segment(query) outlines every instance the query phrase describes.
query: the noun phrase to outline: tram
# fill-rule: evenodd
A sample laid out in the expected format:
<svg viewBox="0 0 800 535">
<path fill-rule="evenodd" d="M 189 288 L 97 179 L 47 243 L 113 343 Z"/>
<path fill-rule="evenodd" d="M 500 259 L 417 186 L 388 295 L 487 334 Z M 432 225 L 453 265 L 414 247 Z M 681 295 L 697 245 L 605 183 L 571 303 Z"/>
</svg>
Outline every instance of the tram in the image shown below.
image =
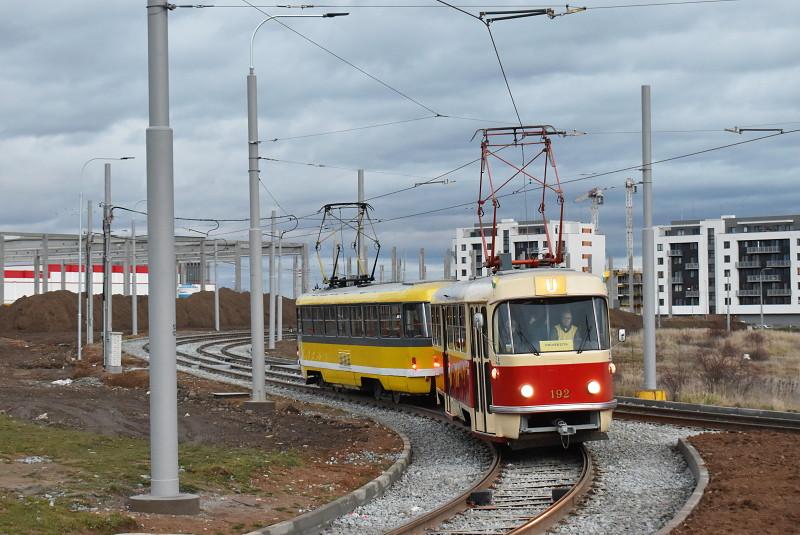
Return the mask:
<svg viewBox="0 0 800 535">
<path fill-rule="evenodd" d="M 522 447 L 606 439 L 616 402 L 612 390 L 612 376 L 616 368 L 611 360 L 606 286 L 599 277 L 587 273 L 553 268 L 501 271 L 491 276 L 447 285 L 432 295 L 431 308 L 434 366 L 441 367 L 443 373 L 436 376 L 436 395 L 446 414 L 465 422 L 475 433 L 492 440 Z"/>
<path fill-rule="evenodd" d="M 391 394 L 395 401 L 399 401 L 401 395 L 432 395 L 435 389 L 435 376 L 441 373 L 440 364 L 434 360 L 430 329 L 430 302 L 434 293 L 450 282 L 395 283 L 337 288 L 302 295 L 297 299 L 298 329 L 298 355 L 302 373 L 307 383 L 326 384 L 369 391 L 378 399 L 386 392 Z"/>
</svg>

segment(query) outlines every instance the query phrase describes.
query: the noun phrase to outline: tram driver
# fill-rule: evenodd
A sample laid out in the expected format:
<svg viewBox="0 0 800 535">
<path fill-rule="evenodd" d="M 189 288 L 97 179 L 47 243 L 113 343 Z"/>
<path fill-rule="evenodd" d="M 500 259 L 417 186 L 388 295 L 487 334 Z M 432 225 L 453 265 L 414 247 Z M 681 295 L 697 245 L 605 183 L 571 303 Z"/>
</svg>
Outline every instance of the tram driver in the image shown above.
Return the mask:
<svg viewBox="0 0 800 535">
<path fill-rule="evenodd" d="M 556 340 L 575 340 L 578 330 L 576 326 L 572 322 L 572 312 L 569 310 L 564 310 L 561 315 L 560 322 L 553 327 L 551 339 Z"/>
</svg>

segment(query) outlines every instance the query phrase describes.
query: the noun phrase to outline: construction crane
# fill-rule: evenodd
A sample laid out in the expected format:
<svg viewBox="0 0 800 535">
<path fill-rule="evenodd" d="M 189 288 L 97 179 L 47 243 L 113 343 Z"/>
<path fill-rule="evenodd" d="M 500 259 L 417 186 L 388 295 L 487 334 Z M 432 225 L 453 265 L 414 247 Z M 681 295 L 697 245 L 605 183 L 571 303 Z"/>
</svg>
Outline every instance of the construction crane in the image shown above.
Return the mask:
<svg viewBox="0 0 800 535">
<path fill-rule="evenodd" d="M 591 222 L 594 228 L 594 233 L 599 233 L 599 206 L 604 204 L 604 196 L 603 191 L 610 188 L 599 188 L 595 187 L 575 199 L 574 202 L 582 202 L 586 200 L 591 200 Z"/>
</svg>

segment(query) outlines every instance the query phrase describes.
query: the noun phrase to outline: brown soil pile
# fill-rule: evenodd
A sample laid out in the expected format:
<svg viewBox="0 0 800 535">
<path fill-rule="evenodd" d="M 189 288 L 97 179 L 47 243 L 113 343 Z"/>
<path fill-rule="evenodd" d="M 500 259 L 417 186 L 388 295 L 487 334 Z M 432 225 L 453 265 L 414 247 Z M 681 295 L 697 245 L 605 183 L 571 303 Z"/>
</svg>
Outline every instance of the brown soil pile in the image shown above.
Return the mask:
<svg viewBox="0 0 800 535">
<path fill-rule="evenodd" d="M 800 524 L 800 510 L 796 507 L 800 500 L 800 465 L 796 462 L 800 451 L 800 442 L 795 434 L 760 431 L 756 432 L 704 434 L 689 438 L 691 443 L 696 447 L 706 463 L 709 471 L 710 481 L 699 504 L 685 522 L 672 531 L 672 535 L 684 535 L 700 533 L 744 533 L 777 534 L 796 533 Z"/>
<path fill-rule="evenodd" d="M 726 330 L 726 315 L 709 315 L 707 316 L 676 316 L 669 318 L 662 316 L 661 321 L 662 328 L 673 328 L 677 329 L 686 328 L 705 328 L 719 330 Z M 615 309 L 610 309 L 610 321 L 612 329 L 624 329 L 628 332 L 641 331 L 643 323 L 641 315 Z M 745 324 L 732 316 L 731 324 L 732 330 L 738 330 L 746 328 Z"/>
<path fill-rule="evenodd" d="M 76 329 L 77 305 L 77 294 L 67 291 L 56 291 L 43 294 L 21 298 L 9 306 L 0 307 L 0 332 L 10 333 L 17 332 L 35 333 L 40 332 L 65 332 Z M 213 292 L 199 292 L 187 298 L 176 300 L 176 328 L 181 329 L 213 329 Z M 250 328 L 250 293 L 240 293 L 222 287 L 219 292 L 220 304 L 220 325 L 221 329 Z M 131 297 L 114 294 L 112 305 L 113 329 L 130 333 L 132 313 Z M 283 327 L 296 328 L 296 312 L 294 300 L 283 297 Z M 141 296 L 136 300 L 139 331 L 146 331 L 148 324 L 148 296 Z M 94 299 L 94 327 L 97 332 L 102 331 L 102 299 L 98 294 Z M 268 322 L 269 314 L 268 293 L 264 298 L 264 322 Z"/>
</svg>

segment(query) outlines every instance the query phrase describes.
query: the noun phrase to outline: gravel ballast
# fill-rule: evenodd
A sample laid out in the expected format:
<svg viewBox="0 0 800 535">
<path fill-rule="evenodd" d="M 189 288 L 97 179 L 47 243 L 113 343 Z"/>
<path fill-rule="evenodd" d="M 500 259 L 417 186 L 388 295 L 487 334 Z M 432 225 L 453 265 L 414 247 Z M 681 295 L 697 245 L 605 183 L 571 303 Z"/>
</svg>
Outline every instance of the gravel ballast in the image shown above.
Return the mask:
<svg viewBox="0 0 800 535">
<path fill-rule="evenodd" d="M 641 534 L 654 533 L 670 520 L 691 494 L 695 484 L 693 477 L 680 453 L 674 449 L 678 439 L 701 433 L 701 429 L 616 420 L 612 425 L 608 441 L 587 443 L 595 463 L 595 477 L 590 494 L 579 504 L 578 510 L 547 532 L 553 534 L 609 534 L 622 533 Z"/>
<path fill-rule="evenodd" d="M 268 393 L 313 403 L 320 403 L 342 409 L 356 415 L 369 417 L 393 427 L 407 436 L 412 444 L 411 464 L 404 475 L 380 497 L 333 522 L 324 533 L 331 534 L 373 534 L 384 533 L 428 512 L 458 496 L 477 482 L 489 465 L 491 457 L 487 446 L 458 429 L 441 422 L 402 412 L 331 399 L 288 389 L 274 387 L 268 384 L 266 388 Z M 223 377 L 178 365 L 179 370 L 201 377 L 250 388 L 249 382 Z M 143 347 L 147 342 L 146 338 L 124 342 L 124 351 L 130 355 L 145 359 L 149 357 Z M 181 352 L 192 353 L 198 344 L 193 343 L 180 345 Z"/>
</svg>

